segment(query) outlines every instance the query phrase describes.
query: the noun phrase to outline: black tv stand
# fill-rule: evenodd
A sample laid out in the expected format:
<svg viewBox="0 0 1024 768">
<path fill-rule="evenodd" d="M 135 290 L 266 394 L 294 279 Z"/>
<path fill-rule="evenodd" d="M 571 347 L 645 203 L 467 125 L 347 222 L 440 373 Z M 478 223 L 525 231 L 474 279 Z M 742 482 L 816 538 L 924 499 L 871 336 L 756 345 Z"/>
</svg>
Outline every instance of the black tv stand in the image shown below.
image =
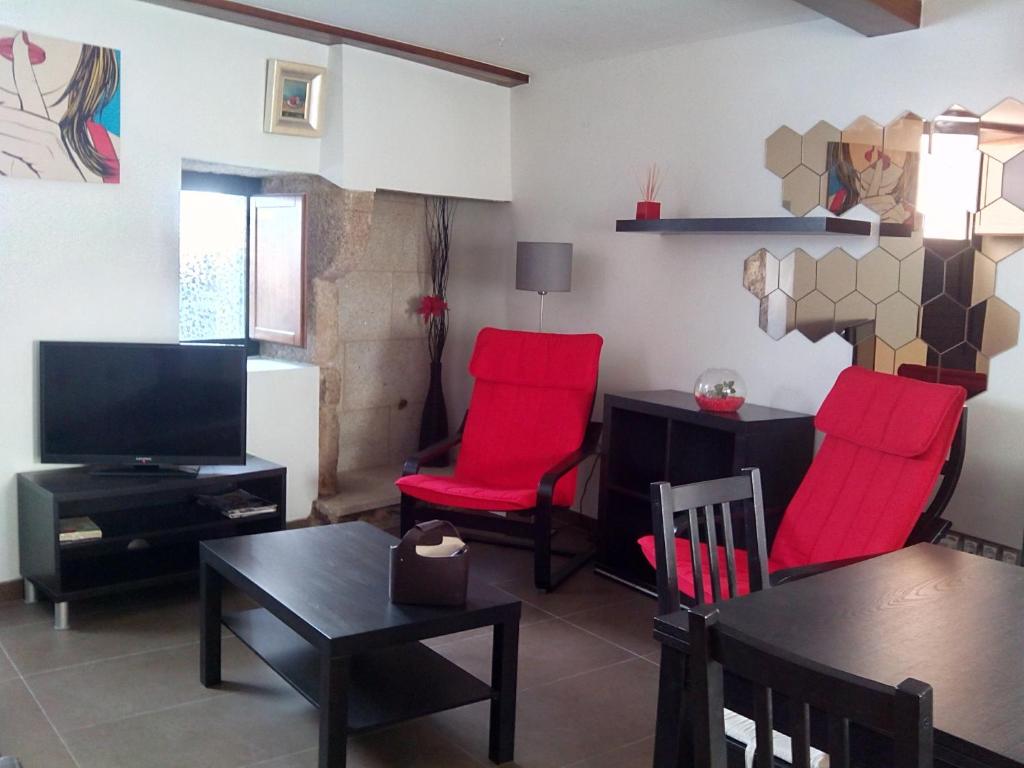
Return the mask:
<svg viewBox="0 0 1024 768">
<path fill-rule="evenodd" d="M 182 466 L 166 464 L 126 464 L 122 465 L 90 465 L 87 470 L 88 474 L 98 477 L 162 477 L 193 478 L 197 476 L 200 470 L 200 466 Z"/>
<path fill-rule="evenodd" d="M 22 473 L 17 476 L 20 569 L 28 603 L 40 597 L 54 602 L 55 628 L 68 629 L 69 601 L 196 578 L 198 571 L 199 541 L 284 529 L 286 517 L 286 468 L 250 455 L 245 466 L 204 466 L 194 475 L 152 474 L 153 467 L 114 474 L 96 474 L 90 466 Z M 242 489 L 278 505 L 276 511 L 238 519 L 229 518 L 197 503 L 197 495 L 214 495 Z M 102 531 L 102 538 L 62 543 L 59 537 L 61 518 L 90 517 Z"/>
</svg>

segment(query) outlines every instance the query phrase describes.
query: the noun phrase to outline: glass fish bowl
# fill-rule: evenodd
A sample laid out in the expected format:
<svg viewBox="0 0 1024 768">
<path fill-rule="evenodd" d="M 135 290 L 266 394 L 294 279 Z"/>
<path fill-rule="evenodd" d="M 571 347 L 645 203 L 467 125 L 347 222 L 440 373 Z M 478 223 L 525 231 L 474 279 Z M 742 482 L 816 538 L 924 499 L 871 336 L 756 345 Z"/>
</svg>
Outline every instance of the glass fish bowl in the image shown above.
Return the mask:
<svg viewBox="0 0 1024 768">
<path fill-rule="evenodd" d="M 700 408 L 707 411 L 725 413 L 735 412 L 742 406 L 745 401 L 747 391 L 745 382 L 737 372 L 729 369 L 717 368 L 711 368 L 704 371 L 698 378 L 694 386 L 693 393 Z"/>
</svg>

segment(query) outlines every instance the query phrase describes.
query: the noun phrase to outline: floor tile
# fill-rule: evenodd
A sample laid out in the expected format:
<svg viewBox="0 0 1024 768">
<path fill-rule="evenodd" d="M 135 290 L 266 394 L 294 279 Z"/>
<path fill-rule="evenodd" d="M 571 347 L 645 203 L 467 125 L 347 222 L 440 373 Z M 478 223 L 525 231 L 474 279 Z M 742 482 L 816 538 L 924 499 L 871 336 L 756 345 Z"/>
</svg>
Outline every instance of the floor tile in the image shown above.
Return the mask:
<svg viewBox="0 0 1024 768">
<path fill-rule="evenodd" d="M 595 636 L 557 619 L 553 619 L 521 627 L 518 662 L 518 688 L 522 691 L 566 677 L 613 664 L 630 658 L 627 652 Z M 488 635 L 470 638 L 437 648 L 438 652 L 485 681 L 490 679 L 492 638 Z"/>
<path fill-rule="evenodd" d="M 426 720 L 418 720 L 376 733 L 359 736 L 348 740 L 347 763 L 348 768 L 481 768 L 485 764 L 473 759 L 460 748 L 444 737 Z M 299 753 L 253 764 L 245 768 L 318 768 L 318 749 L 314 748 Z"/>
<path fill-rule="evenodd" d="M 636 594 L 634 590 L 611 580 L 596 575 L 588 567 L 576 573 L 552 592 L 540 592 L 536 590 L 531 576 L 498 583 L 500 587 L 549 613 L 561 616 L 626 600 Z"/>
<path fill-rule="evenodd" d="M 39 602 L 32 604 L 27 604 L 20 600 L 0 601 L 0 630 L 11 627 L 34 623 L 52 623 L 53 619 L 52 606 L 45 602 Z"/>
<path fill-rule="evenodd" d="M 103 661 L 87 663 L 27 677 L 26 683 L 58 731 L 63 733 L 193 701 L 222 695 L 241 686 L 272 685 L 277 678 L 272 670 L 235 638 L 224 638 L 222 649 L 223 684 L 214 688 L 206 688 L 199 681 L 199 644 L 130 655 Z"/>
<path fill-rule="evenodd" d="M 0 684 L 0 742 L 3 754 L 18 757 L 25 768 L 74 768 L 74 763 L 57 734 L 53 729 L 21 680 L 11 680 Z"/>
<path fill-rule="evenodd" d="M 210 768 L 232 768 L 283 755 L 290 755 L 315 746 L 317 739 L 317 710 L 291 689 L 277 684 L 267 686 L 238 684 L 232 692 L 208 699 L 71 732 L 65 735 L 69 748 L 82 768 L 177 768 L 194 765 Z"/>
<path fill-rule="evenodd" d="M 484 627 L 428 639 L 423 641 L 426 646 L 434 648 L 454 642 L 464 640 L 470 637 L 481 636 L 491 637 L 493 631 L 491 627 Z M 522 627 L 542 621 L 552 620 L 553 616 L 525 602 L 522 605 L 520 625 Z"/>
<path fill-rule="evenodd" d="M 17 671 L 11 663 L 8 657 L 4 651 L 2 645 L 0 645 L 0 682 L 15 679 L 19 677 L 19 675 Z"/>
<path fill-rule="evenodd" d="M 197 639 L 197 602 L 187 594 L 171 600 L 165 599 L 152 603 L 121 602 L 108 604 L 96 609 L 77 611 L 75 604 L 71 606 L 72 630 L 54 631 L 49 623 L 26 624 L 0 630 L 0 642 L 23 675 L 59 668 L 79 663 L 193 642 Z"/>
<path fill-rule="evenodd" d="M 598 756 L 653 735 L 654 730 L 658 671 L 654 666 L 640 659 L 632 660 L 523 692 L 518 698 L 515 765 L 525 768 L 555 768 Z M 431 716 L 438 728 L 478 759 L 485 758 L 487 754 L 488 705 L 483 703 Z"/>
<path fill-rule="evenodd" d="M 641 740 L 613 750 L 607 753 L 593 757 L 571 765 L 567 768 L 650 768 L 653 760 L 654 742 L 653 736 Z"/>
<path fill-rule="evenodd" d="M 647 654 L 658 650 L 658 643 L 653 637 L 653 620 L 657 613 L 657 600 L 645 595 L 636 594 L 620 602 L 571 614 L 564 617 L 566 621 L 589 631 L 608 641 L 639 655 Z"/>
</svg>

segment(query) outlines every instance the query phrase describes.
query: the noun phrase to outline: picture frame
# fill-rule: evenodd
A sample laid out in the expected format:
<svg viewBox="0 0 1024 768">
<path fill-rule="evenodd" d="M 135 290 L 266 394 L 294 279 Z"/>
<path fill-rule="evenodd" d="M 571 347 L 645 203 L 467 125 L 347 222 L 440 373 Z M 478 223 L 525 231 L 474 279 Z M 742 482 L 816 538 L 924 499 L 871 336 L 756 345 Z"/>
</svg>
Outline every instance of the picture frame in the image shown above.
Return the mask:
<svg viewBox="0 0 1024 768">
<path fill-rule="evenodd" d="M 265 103 L 264 132 L 309 137 L 321 137 L 323 126 L 323 96 L 326 73 L 326 68 L 293 62 L 272 59 L 268 61 Z"/>
</svg>

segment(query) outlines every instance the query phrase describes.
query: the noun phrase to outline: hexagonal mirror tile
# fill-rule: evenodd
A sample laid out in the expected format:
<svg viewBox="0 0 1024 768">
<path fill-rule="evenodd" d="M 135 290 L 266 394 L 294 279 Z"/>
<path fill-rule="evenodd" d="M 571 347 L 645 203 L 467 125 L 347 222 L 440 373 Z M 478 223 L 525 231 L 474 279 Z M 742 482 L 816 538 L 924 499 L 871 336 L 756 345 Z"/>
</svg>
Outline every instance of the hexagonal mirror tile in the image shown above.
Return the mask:
<svg viewBox="0 0 1024 768">
<path fill-rule="evenodd" d="M 979 149 L 999 161 L 1005 162 L 1024 150 L 1024 103 L 1014 98 L 1007 98 L 982 115 L 979 133 Z"/>
<path fill-rule="evenodd" d="M 1002 197 L 1012 204 L 1019 208 L 1024 208 L 1024 153 L 1015 156 L 1003 165 L 1002 184 Z"/>
<path fill-rule="evenodd" d="M 921 327 L 920 338 L 941 354 L 947 351 L 965 340 L 966 330 L 966 308 L 956 302 L 947 295 L 943 294 L 921 306 Z"/>
<path fill-rule="evenodd" d="M 1017 345 L 1020 326 L 1020 316 L 1018 311 L 999 298 L 993 297 L 969 309 L 966 337 L 971 346 L 983 353 L 988 357 L 992 357 Z"/>
<path fill-rule="evenodd" d="M 819 291 L 813 291 L 797 301 L 796 314 L 796 326 L 798 331 L 815 343 L 834 331 L 834 318 L 835 304 Z"/>
<path fill-rule="evenodd" d="M 779 177 L 784 177 L 800 164 L 802 151 L 802 136 L 787 126 L 782 126 L 767 138 L 765 148 L 765 167 Z"/>
<path fill-rule="evenodd" d="M 911 342 L 917 335 L 919 306 L 900 293 L 895 293 L 877 305 L 876 314 L 876 334 L 891 347 L 897 349 Z"/>
<path fill-rule="evenodd" d="M 933 250 L 927 247 L 924 251 L 920 297 L 920 303 L 924 303 L 933 299 L 942 294 L 944 286 L 945 274 L 945 261 Z"/>
<path fill-rule="evenodd" d="M 919 116 L 909 111 L 904 113 L 886 125 L 884 129 L 883 140 L 883 148 L 888 152 L 920 152 L 921 140 L 924 130 L 924 120 Z"/>
<path fill-rule="evenodd" d="M 945 262 L 945 278 L 944 293 L 967 308 L 994 295 L 996 268 L 995 263 L 979 252 L 967 249 Z"/>
<path fill-rule="evenodd" d="M 796 216 L 803 216 L 819 205 L 821 180 L 819 176 L 803 164 L 792 171 L 783 179 L 782 186 L 783 206 Z"/>
<path fill-rule="evenodd" d="M 1024 237 L 1016 236 L 985 235 L 981 237 L 981 250 L 988 258 L 997 263 L 1019 251 L 1024 247 Z"/>
<path fill-rule="evenodd" d="M 856 287 L 859 292 L 875 303 L 879 302 L 896 292 L 899 288 L 900 264 L 889 252 L 879 246 L 866 254 L 857 262 Z"/>
<path fill-rule="evenodd" d="M 916 303 L 920 304 L 922 300 L 922 293 L 924 270 L 924 260 L 925 252 L 923 248 L 899 262 L 899 291 Z"/>
<path fill-rule="evenodd" d="M 816 284 L 816 261 L 804 250 L 797 248 L 781 260 L 779 275 L 779 288 L 794 299 L 800 299 L 814 289 Z"/>
<path fill-rule="evenodd" d="M 856 263 L 852 256 L 840 248 L 834 248 L 818 261 L 817 268 L 817 287 L 820 292 L 833 301 L 837 301 L 856 290 Z"/>
<path fill-rule="evenodd" d="M 795 328 L 796 302 L 780 290 L 774 290 L 761 299 L 759 313 L 759 327 L 772 338 L 776 340 L 780 339 Z"/>
<path fill-rule="evenodd" d="M 743 286 L 756 297 L 761 298 L 778 288 L 779 278 L 779 260 L 767 250 L 762 248 L 748 257 L 744 262 Z"/>
<path fill-rule="evenodd" d="M 923 234 L 920 229 L 912 231 L 910 236 L 906 237 L 886 236 L 880 236 L 878 245 L 886 250 L 899 260 L 903 259 L 914 253 L 923 247 Z"/>
<path fill-rule="evenodd" d="M 928 347 L 926 343 L 920 339 L 916 338 L 910 342 L 895 351 L 895 367 L 894 372 L 898 374 L 900 365 L 927 365 L 928 351 Z"/>
<path fill-rule="evenodd" d="M 857 144 L 880 147 L 883 143 L 883 127 L 872 119 L 862 115 L 856 119 L 841 132 L 841 142 L 848 144 Z"/>
<path fill-rule="evenodd" d="M 855 291 L 838 301 L 835 306 L 835 331 L 850 343 L 858 343 L 864 335 L 862 330 L 870 325 L 870 335 L 874 335 L 874 324 L 876 308 L 874 303 L 861 293 Z"/>
<path fill-rule="evenodd" d="M 829 142 L 836 143 L 841 142 L 841 133 L 839 129 L 825 121 L 819 121 L 811 129 L 804 133 L 802 143 L 802 163 L 816 173 L 820 174 L 824 173 L 827 167 L 828 147 Z"/>
</svg>

